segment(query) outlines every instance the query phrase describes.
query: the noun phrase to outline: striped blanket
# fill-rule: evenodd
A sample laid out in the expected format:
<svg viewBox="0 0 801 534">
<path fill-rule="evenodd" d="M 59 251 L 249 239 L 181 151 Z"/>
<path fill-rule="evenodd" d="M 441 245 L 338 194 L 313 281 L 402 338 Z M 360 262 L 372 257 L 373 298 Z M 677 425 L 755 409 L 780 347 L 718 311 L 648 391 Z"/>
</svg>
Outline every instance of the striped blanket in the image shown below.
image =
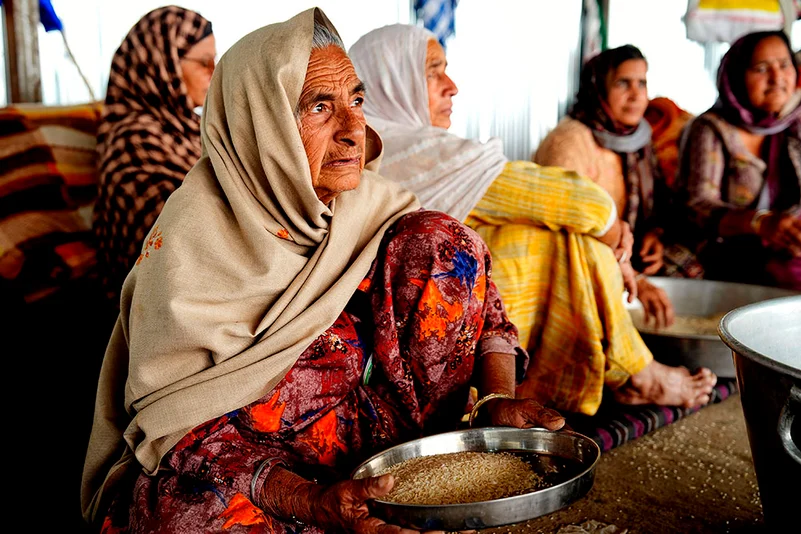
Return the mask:
<svg viewBox="0 0 801 534">
<path fill-rule="evenodd" d="M 630 315 L 623 305 L 623 285 L 618 264 L 610 248 L 593 237 L 605 233 L 614 219 L 614 205 L 607 193 L 590 180 L 556 167 L 541 167 L 529 162 L 510 162 L 465 221 L 486 241 L 493 257 L 492 277 L 500 292 L 510 320 L 518 327 L 520 343 L 531 354 L 531 364 L 517 393 L 557 409 L 591 415 L 598 410 L 605 385 L 614 388 L 623 385 L 631 374 L 640 372 L 653 358 L 631 321 Z M 532 221 L 544 221 L 537 226 Z"/>
<path fill-rule="evenodd" d="M 91 217 L 92 206 L 97 194 L 96 151 L 96 131 L 100 113 L 100 105 L 58 106 L 22 105 L 0 109 L 0 280 L 5 298 L 33 302 L 58 290 L 65 282 L 91 275 L 95 262 L 95 252 L 92 244 Z"/>
<path fill-rule="evenodd" d="M 684 408 L 652 405 L 636 406 L 623 405 L 615 402 L 604 402 L 596 415 L 590 417 L 578 414 L 566 414 L 568 423 L 572 429 L 593 439 L 604 453 L 627 442 L 635 440 L 653 431 L 673 423 L 707 406 L 721 402 L 734 394 L 738 393 L 736 380 L 732 378 L 720 378 L 713 391 L 710 401 L 707 405 L 690 409 Z"/>
</svg>

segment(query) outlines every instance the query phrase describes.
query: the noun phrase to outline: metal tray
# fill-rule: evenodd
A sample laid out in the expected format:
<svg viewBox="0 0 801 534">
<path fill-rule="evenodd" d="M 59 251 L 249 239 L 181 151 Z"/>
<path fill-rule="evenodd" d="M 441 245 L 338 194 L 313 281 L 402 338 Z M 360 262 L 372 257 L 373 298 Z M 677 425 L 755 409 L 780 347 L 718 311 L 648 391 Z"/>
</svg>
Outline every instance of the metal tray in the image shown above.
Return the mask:
<svg viewBox="0 0 801 534">
<path fill-rule="evenodd" d="M 745 305 L 770 299 L 799 294 L 790 290 L 754 285 L 718 281 L 659 277 L 648 277 L 649 281 L 666 292 L 673 304 L 676 315 L 707 316 L 725 313 Z M 635 325 L 640 331 L 642 338 L 657 360 L 668 365 L 676 366 L 681 365 L 693 370 L 699 367 L 707 367 L 720 377 L 734 378 L 735 374 L 731 351 L 721 340 L 717 334 L 675 334 L 668 331 L 662 332 L 647 328 L 635 321 Z M 626 302 L 625 306 L 630 310 L 641 310 L 642 306 L 638 299 L 631 303 Z"/>
<path fill-rule="evenodd" d="M 486 528 L 525 521 L 551 513 L 586 495 L 593 485 L 595 467 L 602 452 L 593 440 L 583 435 L 568 431 L 553 432 L 542 429 L 521 429 L 502 427 L 487 427 L 444 433 L 408 442 L 391 448 L 365 461 L 353 473 L 352 478 L 357 479 L 375 475 L 398 463 L 415 457 L 468 451 L 475 452 L 489 452 L 512 451 L 532 454 L 529 461 L 543 463 L 567 461 L 570 465 L 569 471 L 556 474 L 557 480 L 555 485 L 529 493 L 495 500 L 472 503 L 433 506 L 400 504 L 377 500 L 371 503 L 372 513 L 390 523 L 420 530 L 458 530 Z"/>
</svg>

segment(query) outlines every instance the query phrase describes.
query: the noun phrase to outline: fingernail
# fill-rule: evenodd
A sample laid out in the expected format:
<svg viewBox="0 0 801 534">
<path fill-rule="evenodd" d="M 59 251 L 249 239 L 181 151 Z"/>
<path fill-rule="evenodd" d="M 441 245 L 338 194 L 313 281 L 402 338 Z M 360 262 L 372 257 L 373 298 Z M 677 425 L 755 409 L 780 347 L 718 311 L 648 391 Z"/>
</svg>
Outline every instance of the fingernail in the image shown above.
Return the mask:
<svg viewBox="0 0 801 534">
<path fill-rule="evenodd" d="M 549 420 L 550 424 L 555 425 L 559 425 L 564 424 L 565 420 L 562 418 L 561 417 L 559 418 L 554 417 Z"/>
</svg>

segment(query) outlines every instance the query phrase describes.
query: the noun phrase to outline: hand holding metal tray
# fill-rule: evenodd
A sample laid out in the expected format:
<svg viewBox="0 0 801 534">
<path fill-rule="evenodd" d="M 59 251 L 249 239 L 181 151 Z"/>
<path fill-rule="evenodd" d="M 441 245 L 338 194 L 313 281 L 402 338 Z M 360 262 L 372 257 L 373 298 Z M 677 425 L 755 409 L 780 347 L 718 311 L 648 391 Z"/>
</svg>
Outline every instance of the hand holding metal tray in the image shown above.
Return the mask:
<svg viewBox="0 0 801 534">
<path fill-rule="evenodd" d="M 521 454 L 537 473 L 545 477 L 549 487 L 510 497 L 467 504 L 422 505 L 402 504 L 379 500 L 373 501 L 371 508 L 374 514 L 390 523 L 420 530 L 461 530 L 486 528 L 524 521 L 551 513 L 586 495 L 593 485 L 595 467 L 600 457 L 600 449 L 592 439 L 577 433 L 568 431 L 553 432 L 542 429 L 521 429 L 501 427 L 487 427 L 455 431 L 414 440 L 391 448 L 365 461 L 354 472 L 352 478 L 357 479 L 376 475 L 397 464 L 415 457 L 461 452 L 498 452 L 505 451 Z M 552 465 L 559 465 L 555 471 Z"/>
</svg>

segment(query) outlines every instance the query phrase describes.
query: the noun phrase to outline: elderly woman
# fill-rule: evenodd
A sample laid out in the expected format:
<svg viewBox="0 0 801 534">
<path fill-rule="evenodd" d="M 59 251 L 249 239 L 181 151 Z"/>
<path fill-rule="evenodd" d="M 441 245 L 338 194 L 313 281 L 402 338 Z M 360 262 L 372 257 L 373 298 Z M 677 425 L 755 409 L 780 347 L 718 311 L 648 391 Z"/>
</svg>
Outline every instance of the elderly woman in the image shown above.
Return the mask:
<svg viewBox="0 0 801 534">
<path fill-rule="evenodd" d="M 312 9 L 285 22 L 260 29 L 243 38 L 224 55 L 213 78 L 202 120 L 203 155 L 161 213 L 123 289 L 121 316 L 112 335 L 101 374 L 94 424 L 84 471 L 82 501 L 86 518 L 105 518 L 106 531 L 287 532 L 306 524 L 307 531 L 397 531 L 369 514 L 365 501 L 391 491 L 392 476 L 355 481 L 343 480 L 358 463 L 386 447 L 427 434 L 455 428 L 464 413 L 471 383 L 487 401 L 480 407 L 487 422 L 498 425 L 562 427 L 564 419 L 532 401 L 513 399 L 517 359 L 522 373 L 526 359 L 490 276 L 491 256 L 477 234 L 443 213 L 419 210 L 415 196 L 372 172 L 380 156 L 381 140 L 366 126 L 362 106 L 366 93 L 335 31 L 320 10 Z"/>
<path fill-rule="evenodd" d="M 171 193 L 179 187 L 184 177 L 200 156 L 200 117 L 194 110 L 204 102 L 215 63 L 216 49 L 211 23 L 197 13 L 174 6 L 154 10 L 147 14 L 131 29 L 113 57 L 102 119 L 98 133 L 100 188 L 94 211 L 93 226 L 97 241 L 99 268 L 107 294 L 118 307 L 123 281 L 140 255 L 144 239 Z"/>
<path fill-rule="evenodd" d="M 427 207 L 441 209 L 465 221 L 485 239 L 493 255 L 493 275 L 513 323 L 519 327 L 521 343 L 532 353 L 532 363 L 517 393 L 562 410 L 592 414 L 598 411 L 605 385 L 612 389 L 621 402 L 696 406 L 707 402 L 715 379 L 707 370 L 694 376 L 683 369 L 669 368 L 655 361 L 637 333 L 623 304 L 620 268 L 611 247 L 600 241 L 615 221 L 615 205 L 608 193 L 587 179 L 562 169 L 540 167 L 530 162 L 506 162 L 498 139 L 482 144 L 447 133 L 456 86 L 445 72 L 446 57 L 432 33 L 414 26 L 394 25 L 377 29 L 360 38 L 350 50 L 351 57 L 371 96 L 364 105 L 368 123 L 379 130 L 386 146 L 381 173 L 416 192 Z"/>
<path fill-rule="evenodd" d="M 585 64 L 582 70 L 576 101 L 567 117 L 541 142 L 532 159 L 542 165 L 553 165 L 572 170 L 591 179 L 609 192 L 614 199 L 621 217 L 630 225 L 635 237 L 633 266 L 645 275 L 657 274 L 664 265 L 664 245 L 661 238 L 664 232 L 666 210 L 670 194 L 661 178 L 651 144 L 651 129 L 644 116 L 648 104 L 647 85 L 647 63 L 640 50 L 630 44 L 604 51 Z M 665 292 L 649 282 L 645 276 L 637 276 L 638 296 L 646 313 L 655 318 L 657 326 L 672 324 L 673 306 Z"/>
<path fill-rule="evenodd" d="M 696 235 L 701 235 L 699 257 L 709 278 L 775 286 L 801 290 L 801 109 L 793 96 L 797 83 L 797 67 L 787 36 L 782 32 L 761 32 L 744 36 L 734 43 L 722 60 L 718 72 L 718 101 L 712 108 L 698 117 L 690 124 L 682 150 L 680 164 L 680 182 L 686 188 L 687 202 L 693 213 Z"/>
</svg>

